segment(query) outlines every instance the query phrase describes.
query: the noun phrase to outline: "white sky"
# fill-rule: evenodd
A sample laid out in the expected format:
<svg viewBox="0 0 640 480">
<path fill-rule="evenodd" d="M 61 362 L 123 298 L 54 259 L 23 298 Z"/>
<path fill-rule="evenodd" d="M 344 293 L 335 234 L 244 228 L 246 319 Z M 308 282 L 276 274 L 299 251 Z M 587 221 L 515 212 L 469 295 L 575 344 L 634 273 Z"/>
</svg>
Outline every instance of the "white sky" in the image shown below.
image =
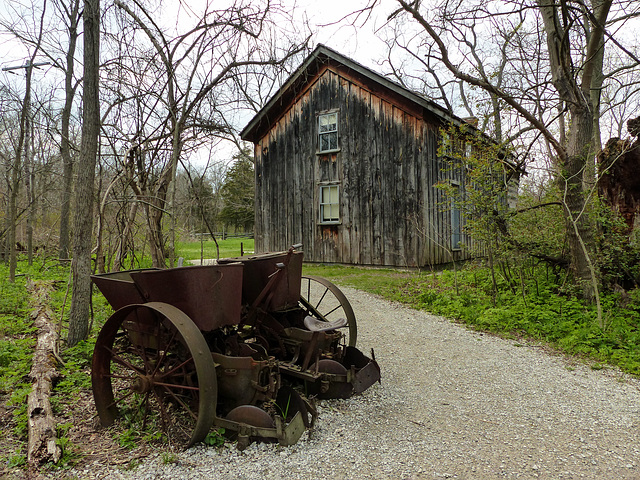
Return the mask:
<svg viewBox="0 0 640 480">
<path fill-rule="evenodd" d="M 384 18 L 379 16 L 381 12 L 388 14 L 392 9 L 393 2 L 388 1 L 382 2 L 382 6 L 375 9 L 377 17 L 363 26 L 364 14 L 359 19 L 351 14 L 366 5 L 367 1 L 335 0 L 329 0 L 321 2 L 305 0 L 306 5 L 301 4 L 301 9 L 305 12 L 310 24 L 315 28 L 317 41 L 326 45 L 355 60 L 368 66 L 373 66 L 374 62 L 385 56 L 386 46 L 379 37 L 374 30 L 383 24 Z"/>
<path fill-rule="evenodd" d="M 321 2 L 312 0 L 282 0 L 283 5 L 288 6 L 293 9 L 297 21 L 301 23 L 306 19 L 315 33 L 314 42 L 322 43 L 366 65 L 371 66 L 384 55 L 386 48 L 384 44 L 374 33 L 374 28 L 384 22 L 368 22 L 362 27 L 362 20 L 358 22 L 359 27 L 350 25 L 352 17 L 347 16 L 354 11 L 366 6 L 367 0 L 325 0 Z M 0 33 L 0 67 L 23 64 L 30 52 L 19 42 L 15 41 L 11 35 Z M 6 1 L 0 1 L 0 15 L 6 18 L 7 14 L 10 18 L 15 15 L 14 8 L 19 8 L 18 2 L 14 3 Z M 394 1 L 390 0 L 385 0 L 381 9 L 377 6 L 376 11 L 388 14 L 392 10 Z M 111 3 L 102 1 L 103 9 Z M 28 23 L 34 24 L 38 22 L 38 17 Z M 49 5 L 47 10 L 51 11 L 53 7 Z"/>
</svg>

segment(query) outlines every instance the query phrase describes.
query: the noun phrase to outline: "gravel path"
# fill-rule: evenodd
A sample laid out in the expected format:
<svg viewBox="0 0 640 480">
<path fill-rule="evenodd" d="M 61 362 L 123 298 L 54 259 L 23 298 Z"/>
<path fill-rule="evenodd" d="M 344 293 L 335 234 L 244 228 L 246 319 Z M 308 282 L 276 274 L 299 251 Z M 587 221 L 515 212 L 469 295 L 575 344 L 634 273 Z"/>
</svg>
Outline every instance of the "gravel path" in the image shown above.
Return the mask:
<svg viewBox="0 0 640 480">
<path fill-rule="evenodd" d="M 425 479 L 448 478 L 475 479 L 521 478 L 570 479 L 640 479 L 640 381 L 611 370 L 596 370 L 547 353 L 540 348 L 473 332 L 446 320 L 400 306 L 358 291 L 344 288 L 358 319 L 358 346 L 366 353 L 373 346 L 382 370 L 382 381 L 357 398 L 322 402 L 316 430 L 291 447 L 283 448 L 276 445 L 253 444 L 242 453 L 230 445 L 221 449 L 194 447 L 168 462 L 159 451 L 134 470 L 127 471 L 96 465 L 71 473 L 79 478 L 260 480 L 265 479 Z"/>
</svg>

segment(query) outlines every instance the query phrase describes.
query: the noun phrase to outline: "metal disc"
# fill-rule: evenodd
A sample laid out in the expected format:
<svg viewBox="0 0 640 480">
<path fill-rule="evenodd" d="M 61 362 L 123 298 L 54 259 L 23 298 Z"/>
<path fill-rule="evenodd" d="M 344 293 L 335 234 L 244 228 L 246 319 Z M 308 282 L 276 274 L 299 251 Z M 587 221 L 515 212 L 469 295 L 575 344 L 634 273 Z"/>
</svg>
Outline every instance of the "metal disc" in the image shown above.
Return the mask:
<svg viewBox="0 0 640 480">
<path fill-rule="evenodd" d="M 251 405 L 242 405 L 233 409 L 227 414 L 226 419 L 237 423 L 241 423 L 260 428 L 274 428 L 275 424 L 274 419 L 266 412 L 257 406 Z"/>
<path fill-rule="evenodd" d="M 335 375 L 339 375 L 344 377 L 344 381 L 329 381 L 328 385 L 323 388 L 322 383 L 324 380 L 320 380 L 321 386 L 318 394 L 318 398 L 323 399 L 340 398 L 345 399 L 350 397 L 353 391 L 353 387 L 350 383 L 346 381 L 347 373 L 347 369 L 337 361 L 329 359 L 322 359 L 317 362 L 317 371 L 320 373 L 325 373 Z M 316 371 L 316 364 L 310 367 L 310 371 Z"/>
</svg>

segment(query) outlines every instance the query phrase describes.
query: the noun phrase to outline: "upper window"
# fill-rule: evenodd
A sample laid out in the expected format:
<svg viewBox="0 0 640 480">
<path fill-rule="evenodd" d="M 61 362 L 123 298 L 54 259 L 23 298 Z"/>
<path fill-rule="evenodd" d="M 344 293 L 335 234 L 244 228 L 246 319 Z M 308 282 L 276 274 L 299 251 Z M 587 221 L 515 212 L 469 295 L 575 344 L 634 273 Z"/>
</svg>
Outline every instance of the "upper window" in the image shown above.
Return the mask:
<svg viewBox="0 0 640 480">
<path fill-rule="evenodd" d="M 320 188 L 320 223 L 339 223 L 339 185 L 322 185 Z"/>
<path fill-rule="evenodd" d="M 319 139 L 318 137 L 319 152 L 333 151 L 338 149 L 338 115 L 337 111 L 332 113 L 322 114 L 318 117 L 318 129 Z"/>
</svg>

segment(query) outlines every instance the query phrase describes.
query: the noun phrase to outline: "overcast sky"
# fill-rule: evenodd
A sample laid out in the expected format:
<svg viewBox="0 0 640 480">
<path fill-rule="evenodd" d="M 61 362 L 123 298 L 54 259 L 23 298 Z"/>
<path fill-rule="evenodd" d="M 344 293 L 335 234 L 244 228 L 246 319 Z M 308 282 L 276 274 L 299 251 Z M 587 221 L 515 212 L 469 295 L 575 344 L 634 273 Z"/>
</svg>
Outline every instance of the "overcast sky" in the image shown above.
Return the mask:
<svg viewBox="0 0 640 480">
<path fill-rule="evenodd" d="M 367 1 L 337 0 L 329 0 L 321 2 L 304 0 L 301 4 L 300 13 L 305 12 L 310 24 L 315 31 L 317 41 L 326 45 L 368 66 L 373 66 L 373 63 L 384 56 L 386 47 L 376 30 L 384 24 L 384 17 L 381 13 L 388 14 L 392 9 L 393 2 L 388 1 L 382 2 L 382 7 L 377 8 L 372 19 L 363 25 L 363 17 L 357 18 L 350 14 L 364 7 Z"/>
</svg>

